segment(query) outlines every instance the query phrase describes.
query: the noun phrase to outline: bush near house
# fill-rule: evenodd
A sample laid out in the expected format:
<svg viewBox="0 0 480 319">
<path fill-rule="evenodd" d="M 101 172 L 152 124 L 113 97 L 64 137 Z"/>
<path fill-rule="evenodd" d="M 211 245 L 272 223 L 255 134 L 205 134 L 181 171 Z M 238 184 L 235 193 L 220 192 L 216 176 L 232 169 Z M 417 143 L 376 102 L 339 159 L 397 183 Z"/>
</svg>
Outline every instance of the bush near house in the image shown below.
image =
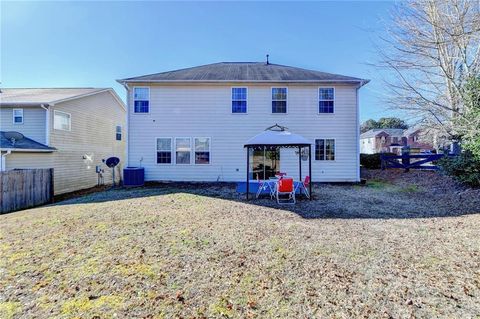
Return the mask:
<svg viewBox="0 0 480 319">
<path fill-rule="evenodd" d="M 364 167 L 370 169 L 379 169 L 381 168 L 381 153 L 378 153 L 374 154 L 360 154 L 360 164 Z M 382 153 L 382 154 L 387 155 L 396 155 L 398 154 L 388 153 Z"/>
<path fill-rule="evenodd" d="M 472 187 L 480 187 L 480 160 L 476 158 L 469 152 L 464 152 L 458 156 L 452 157 L 445 157 L 439 160 L 438 164 L 446 174 L 454 177 L 461 182 L 466 184 Z"/>
</svg>

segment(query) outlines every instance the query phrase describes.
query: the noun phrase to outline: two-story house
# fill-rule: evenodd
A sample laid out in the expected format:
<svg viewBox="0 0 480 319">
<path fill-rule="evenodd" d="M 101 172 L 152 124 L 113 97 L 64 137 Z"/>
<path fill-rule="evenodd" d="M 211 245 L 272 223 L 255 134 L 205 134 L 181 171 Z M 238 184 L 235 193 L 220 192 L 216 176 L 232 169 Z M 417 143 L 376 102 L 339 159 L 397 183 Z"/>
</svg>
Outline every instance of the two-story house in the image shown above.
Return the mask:
<svg viewBox="0 0 480 319">
<path fill-rule="evenodd" d="M 310 140 L 314 148 L 312 172 L 315 181 L 359 181 L 359 89 L 369 81 L 363 79 L 262 62 L 223 62 L 184 69 L 118 80 L 127 90 L 128 118 L 127 122 L 128 137 L 127 158 L 129 166 L 144 166 L 146 180 L 167 181 L 241 181 L 245 179 L 246 172 L 244 143 L 254 136 L 275 124 L 287 127 L 290 131 L 301 135 Z M 267 154 L 257 151 L 252 154 L 251 165 L 252 178 L 266 178 L 269 176 L 255 176 L 255 165 L 263 165 L 296 177 L 298 173 L 298 156 L 293 149 L 283 149 Z"/>
<path fill-rule="evenodd" d="M 420 137 L 422 133 L 421 129 L 417 127 L 414 127 L 409 129 L 372 129 L 360 135 L 360 152 L 366 154 L 371 154 L 385 152 L 401 154 L 401 148 L 404 146 L 409 146 L 411 153 L 429 152 L 434 150 L 433 146 L 425 142 L 421 141 Z"/>
<path fill-rule="evenodd" d="M 105 182 L 111 182 L 111 170 L 106 168 L 101 160 L 112 156 L 119 157 L 123 163 L 125 157 L 126 139 L 125 135 L 126 117 L 126 106 L 112 89 L 82 88 L 43 88 L 39 89 L 21 88 L 2 88 L 0 95 L 0 170 L 39 168 L 54 168 L 54 185 L 55 195 L 95 186 L 98 180 L 97 165 L 105 171 L 103 175 Z"/>
</svg>

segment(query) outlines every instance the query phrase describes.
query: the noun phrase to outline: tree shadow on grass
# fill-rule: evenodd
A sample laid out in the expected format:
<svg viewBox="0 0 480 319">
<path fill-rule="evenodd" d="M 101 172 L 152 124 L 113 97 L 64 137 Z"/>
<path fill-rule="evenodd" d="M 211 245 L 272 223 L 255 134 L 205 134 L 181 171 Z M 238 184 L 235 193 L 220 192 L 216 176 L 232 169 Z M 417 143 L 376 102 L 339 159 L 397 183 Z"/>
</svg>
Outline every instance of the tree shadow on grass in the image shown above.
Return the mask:
<svg viewBox="0 0 480 319">
<path fill-rule="evenodd" d="M 456 194 L 434 195 L 413 188 L 404 190 L 394 186 L 374 184 L 369 186 L 338 184 L 315 184 L 314 189 L 314 196 L 312 201 L 299 196 L 295 205 L 278 205 L 275 200 L 267 196 L 247 201 L 244 194 L 236 193 L 236 183 L 183 183 L 148 183 L 145 187 L 133 188 L 117 188 L 89 194 L 58 202 L 52 205 L 70 205 L 90 203 L 98 203 L 152 197 L 173 194 L 187 194 L 224 200 L 250 205 L 254 210 L 261 207 L 276 209 L 280 211 L 292 212 L 305 219 L 406 219 L 444 217 L 453 217 L 476 213 L 480 213 L 480 200 L 469 199 L 459 202 Z"/>
</svg>

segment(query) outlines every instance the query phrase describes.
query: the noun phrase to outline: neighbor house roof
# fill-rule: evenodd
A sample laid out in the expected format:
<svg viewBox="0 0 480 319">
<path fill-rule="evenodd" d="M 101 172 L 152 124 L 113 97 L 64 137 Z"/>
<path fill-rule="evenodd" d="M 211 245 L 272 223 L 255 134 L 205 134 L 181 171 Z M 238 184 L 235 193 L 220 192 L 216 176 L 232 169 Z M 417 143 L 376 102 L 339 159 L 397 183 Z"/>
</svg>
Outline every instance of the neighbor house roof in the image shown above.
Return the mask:
<svg viewBox="0 0 480 319">
<path fill-rule="evenodd" d="M 118 80 L 118 82 L 123 83 L 135 82 L 139 83 L 144 82 L 314 82 L 337 82 L 356 83 L 363 85 L 369 82 L 368 80 L 347 76 L 282 65 L 262 62 L 221 62 L 212 64 L 146 75 Z"/>
<path fill-rule="evenodd" d="M 121 105 L 125 108 L 124 104 L 112 88 L 108 88 L 2 88 L 0 91 L 0 105 L 5 106 L 33 106 L 44 105 L 46 106 L 99 93 L 102 92 L 110 92 Z"/>
<path fill-rule="evenodd" d="M 19 151 L 36 151 L 51 152 L 56 150 L 56 148 L 50 147 L 31 139 L 24 136 L 21 139 L 13 141 L 7 138 L 4 131 L 0 131 L 0 149 L 4 150 L 9 149 Z"/>
<path fill-rule="evenodd" d="M 391 136 L 403 136 L 404 132 L 404 129 L 372 129 L 368 131 L 361 134 L 360 137 L 361 139 L 365 138 L 369 138 L 374 137 L 378 135 L 383 132 L 384 132 Z"/>
</svg>

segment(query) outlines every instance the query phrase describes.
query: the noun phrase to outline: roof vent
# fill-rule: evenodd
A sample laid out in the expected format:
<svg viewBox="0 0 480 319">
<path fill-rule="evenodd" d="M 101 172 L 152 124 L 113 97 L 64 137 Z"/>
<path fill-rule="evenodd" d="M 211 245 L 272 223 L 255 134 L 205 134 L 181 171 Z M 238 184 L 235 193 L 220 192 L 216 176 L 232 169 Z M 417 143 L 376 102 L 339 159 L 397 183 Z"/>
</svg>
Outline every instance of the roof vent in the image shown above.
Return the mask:
<svg viewBox="0 0 480 319">
<path fill-rule="evenodd" d="M 266 64 L 269 65 L 269 54 L 266 54 Z"/>
</svg>

